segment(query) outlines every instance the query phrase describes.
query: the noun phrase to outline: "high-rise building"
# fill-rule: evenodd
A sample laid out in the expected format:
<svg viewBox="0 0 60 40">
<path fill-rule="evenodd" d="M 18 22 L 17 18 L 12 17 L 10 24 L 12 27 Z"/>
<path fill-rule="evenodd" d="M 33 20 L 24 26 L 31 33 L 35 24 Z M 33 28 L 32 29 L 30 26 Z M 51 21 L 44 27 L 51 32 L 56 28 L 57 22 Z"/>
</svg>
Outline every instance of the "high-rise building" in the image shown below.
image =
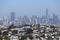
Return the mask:
<svg viewBox="0 0 60 40">
<path fill-rule="evenodd" d="M 0 19 L 0 25 L 3 25 L 3 21 L 4 20 Z"/>
<path fill-rule="evenodd" d="M 40 17 L 40 24 L 45 25 L 46 23 L 46 17 L 44 16 L 43 15 L 41 19 Z"/>
<path fill-rule="evenodd" d="M 11 12 L 11 20 L 12 24 L 14 24 L 15 18 L 15 12 Z"/>
<path fill-rule="evenodd" d="M 7 18 L 3 17 L 3 25 L 8 26 L 8 22 Z"/>
<path fill-rule="evenodd" d="M 46 19 L 48 19 L 48 8 L 46 8 Z"/>
<path fill-rule="evenodd" d="M 59 20 L 57 16 L 57 14 L 56 16 L 54 12 L 53 15 L 53 23 L 56 24 L 60 21 Z"/>
<path fill-rule="evenodd" d="M 30 20 L 28 16 L 24 16 L 22 20 L 23 24 L 30 24 Z"/>
<path fill-rule="evenodd" d="M 49 20 L 48 15 L 48 8 L 46 8 L 46 23 L 47 25 Z"/>
<path fill-rule="evenodd" d="M 32 16 L 31 19 L 31 24 L 35 25 L 38 24 L 39 24 L 39 18 L 36 16 Z"/>
<path fill-rule="evenodd" d="M 11 12 L 11 21 L 15 21 L 15 12 Z"/>
<path fill-rule="evenodd" d="M 8 26 L 8 22 L 7 18 L 4 17 L 0 19 L 0 25 Z"/>
<path fill-rule="evenodd" d="M 23 16 L 19 16 L 18 19 L 18 25 L 22 25 L 23 23 L 22 18 L 23 20 Z"/>
</svg>

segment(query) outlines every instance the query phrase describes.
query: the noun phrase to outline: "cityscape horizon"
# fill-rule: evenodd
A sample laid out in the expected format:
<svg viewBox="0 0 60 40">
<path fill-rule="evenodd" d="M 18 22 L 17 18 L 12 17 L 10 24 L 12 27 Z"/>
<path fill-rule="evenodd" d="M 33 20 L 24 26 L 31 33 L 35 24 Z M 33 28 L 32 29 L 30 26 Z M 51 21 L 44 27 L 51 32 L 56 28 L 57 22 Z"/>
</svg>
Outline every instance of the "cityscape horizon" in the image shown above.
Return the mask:
<svg viewBox="0 0 60 40">
<path fill-rule="evenodd" d="M 60 0 L 0 0 L 0 40 L 60 40 Z"/>
<path fill-rule="evenodd" d="M 7 18 L 3 16 L 1 20 L 0 18 L 0 24 L 7 25 L 11 24 L 9 25 L 14 24 L 17 25 L 15 24 L 20 25 L 24 24 L 22 25 L 26 24 L 30 24 L 28 25 L 32 24 L 36 25 L 36 24 L 49 25 L 59 25 L 60 24 L 60 20 L 56 14 L 54 13 L 52 14 L 52 18 L 49 13 L 49 9 L 47 8 L 46 7 L 45 13 L 46 14 L 41 16 L 41 17 L 35 15 L 30 17 L 25 15 L 23 16 L 18 16 L 16 19 L 16 13 L 14 12 L 10 12 L 10 16 L 9 17 L 11 18 Z"/>
</svg>

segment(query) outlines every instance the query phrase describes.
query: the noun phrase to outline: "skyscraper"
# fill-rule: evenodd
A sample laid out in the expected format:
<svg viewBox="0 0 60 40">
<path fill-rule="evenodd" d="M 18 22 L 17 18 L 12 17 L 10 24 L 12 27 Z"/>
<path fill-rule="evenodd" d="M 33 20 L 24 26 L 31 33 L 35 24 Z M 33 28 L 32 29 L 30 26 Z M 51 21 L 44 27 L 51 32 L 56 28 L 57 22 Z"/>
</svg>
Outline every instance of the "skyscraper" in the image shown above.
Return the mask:
<svg viewBox="0 0 60 40">
<path fill-rule="evenodd" d="M 37 16 L 32 16 L 31 19 L 31 24 L 35 25 L 38 24 L 39 24 L 39 20 Z"/>
<path fill-rule="evenodd" d="M 22 22 L 23 16 L 19 16 L 18 19 L 18 25 L 23 25 L 23 20 Z"/>
<path fill-rule="evenodd" d="M 15 12 L 11 12 L 11 21 L 15 21 Z"/>
<path fill-rule="evenodd" d="M 48 8 L 46 8 L 46 23 L 47 25 L 49 20 L 48 19 Z"/>
<path fill-rule="evenodd" d="M 48 8 L 46 8 L 46 19 L 48 19 Z"/>
<path fill-rule="evenodd" d="M 56 24 L 59 22 L 58 16 L 54 13 L 53 14 L 53 23 Z"/>
<path fill-rule="evenodd" d="M 23 24 L 30 24 L 30 20 L 28 16 L 24 16 L 22 20 Z"/>
<path fill-rule="evenodd" d="M 14 24 L 15 18 L 15 12 L 11 12 L 11 20 L 12 24 Z"/>
<path fill-rule="evenodd" d="M 3 25 L 3 19 L 0 19 L 0 25 Z"/>
<path fill-rule="evenodd" d="M 8 26 L 8 21 L 6 17 L 3 17 L 3 25 Z"/>
</svg>

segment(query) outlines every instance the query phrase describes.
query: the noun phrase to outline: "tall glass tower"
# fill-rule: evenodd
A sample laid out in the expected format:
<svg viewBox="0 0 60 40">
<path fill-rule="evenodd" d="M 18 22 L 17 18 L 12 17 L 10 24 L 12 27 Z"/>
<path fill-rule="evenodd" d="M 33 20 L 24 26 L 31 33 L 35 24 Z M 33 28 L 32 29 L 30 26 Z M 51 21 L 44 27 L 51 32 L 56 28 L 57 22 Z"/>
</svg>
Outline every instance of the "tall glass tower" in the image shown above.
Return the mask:
<svg viewBox="0 0 60 40">
<path fill-rule="evenodd" d="M 48 8 L 46 8 L 46 23 L 47 25 L 49 20 L 48 17 Z"/>
<path fill-rule="evenodd" d="M 11 12 L 11 21 L 15 21 L 15 12 Z"/>
<path fill-rule="evenodd" d="M 46 8 L 46 19 L 48 19 L 48 8 Z"/>
<path fill-rule="evenodd" d="M 14 24 L 15 20 L 15 12 L 11 12 L 11 24 Z"/>
</svg>

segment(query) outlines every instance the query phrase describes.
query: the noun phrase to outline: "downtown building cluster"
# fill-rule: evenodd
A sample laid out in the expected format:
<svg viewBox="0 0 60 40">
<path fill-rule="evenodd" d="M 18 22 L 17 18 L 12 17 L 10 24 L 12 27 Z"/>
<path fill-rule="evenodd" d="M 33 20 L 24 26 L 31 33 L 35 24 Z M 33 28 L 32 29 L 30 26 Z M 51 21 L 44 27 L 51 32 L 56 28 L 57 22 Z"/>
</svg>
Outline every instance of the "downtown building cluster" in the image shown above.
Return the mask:
<svg viewBox="0 0 60 40">
<path fill-rule="evenodd" d="M 30 17 L 26 16 L 22 16 L 18 17 L 18 19 L 15 18 L 15 12 L 11 12 L 11 15 L 9 21 L 8 19 L 4 17 L 1 19 L 0 20 L 0 40 L 60 40 L 60 26 L 57 26 L 60 24 L 60 20 L 59 20 L 57 15 L 53 13 L 53 17 L 51 18 L 48 14 L 48 9 L 46 9 L 46 15 L 41 17 L 35 16 Z M 13 24 L 13 25 L 12 26 L 12 24 Z M 8 26 L 10 27 L 7 27 Z"/>
<path fill-rule="evenodd" d="M 50 17 L 48 9 L 46 9 L 46 14 L 45 12 L 46 15 L 41 17 L 37 16 L 27 17 L 29 16 L 19 16 L 16 20 L 15 15 L 16 17 L 15 12 L 11 12 L 10 18 L 8 19 L 4 17 L 0 19 L 0 25 L 4 25 L 8 26 L 12 24 L 17 25 L 26 25 L 24 24 L 33 25 L 39 24 L 44 25 L 59 25 L 60 23 L 60 21 L 58 17 L 55 13 L 52 14 L 52 18 Z M 39 13 L 39 15 L 40 15 L 40 14 Z"/>
</svg>

